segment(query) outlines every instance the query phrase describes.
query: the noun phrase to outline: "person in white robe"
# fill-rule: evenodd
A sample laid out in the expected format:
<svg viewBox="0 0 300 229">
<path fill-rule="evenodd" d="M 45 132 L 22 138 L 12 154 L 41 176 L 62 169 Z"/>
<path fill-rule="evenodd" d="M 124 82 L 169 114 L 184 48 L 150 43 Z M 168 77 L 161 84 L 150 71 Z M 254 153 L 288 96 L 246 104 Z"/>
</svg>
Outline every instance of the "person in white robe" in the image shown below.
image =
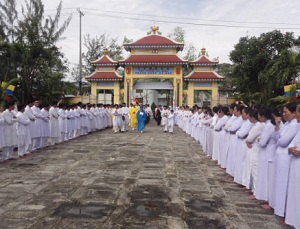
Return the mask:
<svg viewBox="0 0 300 229">
<path fill-rule="evenodd" d="M 229 115 L 229 111 L 228 107 L 224 106 L 219 109 L 218 114 L 219 118 L 215 126 L 214 125 L 213 142 L 213 147 L 212 156 L 212 160 L 216 160 L 219 161 L 220 157 L 220 149 L 222 149 L 222 145 L 220 145 L 220 139 L 221 131 L 224 131 L 223 128 L 229 118 L 228 115 Z"/>
<path fill-rule="evenodd" d="M 288 190 L 287 194 L 286 213 L 285 222 L 290 225 L 296 228 L 296 229 L 300 228 L 300 172 L 300 131 L 298 131 L 296 135 L 290 144 L 288 149 L 290 154 L 292 155 L 291 157 L 291 161 L 289 175 Z M 297 122 L 300 123 L 300 105 L 297 106 L 297 111 L 296 115 L 297 119 Z"/>
<path fill-rule="evenodd" d="M 165 127 L 167 120 L 167 115 L 168 117 L 167 112 L 167 106 L 163 106 L 163 108 L 161 112 L 161 118 L 162 116 L 161 122 L 161 126 Z"/>
<path fill-rule="evenodd" d="M 170 112 L 167 118 L 168 118 L 168 129 L 169 133 L 173 133 L 175 119 L 174 112 L 173 110 L 170 110 Z"/>
<path fill-rule="evenodd" d="M 274 213 L 279 216 L 284 217 L 285 215 L 286 206 L 287 188 L 288 184 L 291 155 L 292 154 L 288 154 L 288 147 L 294 137 L 299 130 L 299 125 L 296 119 L 296 103 L 290 103 L 285 105 L 283 109 L 283 117 L 286 122 L 279 130 L 277 134 L 278 138 L 277 143 L 277 147 L 274 160 L 275 166 L 275 170 L 274 193 Z"/>
<path fill-rule="evenodd" d="M 67 129 L 67 119 L 66 108 L 66 104 L 59 104 L 59 112 L 58 110 L 59 118 L 59 122 L 60 134 L 60 138 L 61 142 L 62 142 L 66 141 Z"/>
<path fill-rule="evenodd" d="M 242 117 L 244 121 L 241 127 L 236 133 L 237 139 L 235 143 L 237 152 L 236 157 L 236 162 L 234 174 L 234 181 L 242 186 L 243 182 L 243 173 L 246 161 L 247 156 L 251 157 L 249 156 L 251 155 L 247 155 L 247 150 L 246 139 L 250 131 L 254 124 L 249 121 L 249 113 L 252 109 L 249 107 L 245 107 L 242 112 Z"/>
<path fill-rule="evenodd" d="M 32 133 L 33 141 L 33 150 L 38 149 L 41 147 L 42 128 L 42 126 L 44 117 L 39 106 L 40 106 L 40 102 L 39 100 L 35 100 L 34 104 L 35 105 L 31 107 L 32 112 L 35 117 L 35 121 L 34 123 L 35 127 L 35 131 Z"/>
<path fill-rule="evenodd" d="M 50 141 L 51 145 L 53 145 L 59 143 L 60 132 L 59 125 L 59 116 L 58 111 L 57 102 L 53 102 L 51 108 L 49 109 L 50 123 L 49 121 L 50 129 Z"/>
<path fill-rule="evenodd" d="M 215 126 L 218 121 L 219 117 L 218 115 L 218 111 L 220 107 L 216 106 L 214 107 L 213 108 L 213 116 L 212 121 L 210 125 L 209 135 L 208 138 L 208 147 L 207 149 L 208 153 L 207 151 L 208 156 L 212 157 L 213 148 L 213 144 L 214 132 L 213 130 Z"/>
<path fill-rule="evenodd" d="M 231 125 L 227 128 L 227 130 L 230 134 L 228 150 L 228 158 L 225 159 L 223 166 L 221 165 L 222 168 L 225 168 L 229 163 L 230 165 L 232 174 L 230 174 L 233 178 L 235 174 L 235 170 L 237 166 L 237 155 L 240 154 L 240 149 L 235 146 L 237 146 L 238 138 L 236 134 L 236 133 L 241 127 L 244 122 L 244 119 L 242 118 L 242 114 L 244 107 L 243 105 L 238 105 L 234 107 L 234 113 L 233 113 L 236 118 L 232 121 Z"/>
<path fill-rule="evenodd" d="M 251 129 L 246 139 L 247 150 L 247 154 L 250 154 L 250 171 L 249 184 L 250 182 L 249 188 L 251 188 L 254 196 L 251 197 L 255 199 L 256 193 L 257 173 L 258 158 L 259 150 L 259 144 L 258 140 L 261 134 L 263 127 L 264 124 L 261 123 L 258 118 L 258 112 L 257 110 L 253 110 L 249 112 L 251 113 L 249 118 L 250 122 L 254 124 L 254 125 Z"/>
<path fill-rule="evenodd" d="M 164 110 L 162 117 L 162 121 L 164 118 L 164 123 L 163 128 L 164 126 L 164 132 L 167 133 L 168 131 L 169 125 L 168 120 L 169 122 L 168 116 L 170 115 L 170 111 L 167 107 L 166 110 Z"/>
<path fill-rule="evenodd" d="M 49 111 L 49 104 L 45 103 L 43 105 L 43 109 L 42 107 L 41 112 L 43 115 L 42 129 L 41 138 L 41 147 L 47 147 L 48 145 L 48 141 L 50 134 L 50 129 L 49 122 L 50 118 Z"/>
<path fill-rule="evenodd" d="M 222 150 L 220 160 L 221 167 L 226 168 L 226 172 L 231 176 L 235 175 L 234 174 L 234 158 L 233 151 L 229 151 L 231 135 L 229 130 L 228 132 L 228 129 L 237 118 L 237 117 L 235 114 L 235 107 L 238 105 L 234 103 L 230 105 L 229 110 L 229 111 L 231 115 L 230 119 L 227 121 L 224 127 L 225 135 L 222 135 L 222 143 L 221 141 L 222 146 Z"/>
<path fill-rule="evenodd" d="M 13 159 L 13 150 L 14 146 L 16 146 L 18 142 L 17 143 L 17 138 L 16 129 L 14 124 L 17 122 L 16 117 L 15 117 L 13 112 L 11 111 L 15 109 L 15 105 L 14 102 L 10 101 L 6 104 L 7 109 L 2 113 L 2 116 L 4 120 L 4 144 L 2 149 L 3 153 L 3 159 L 5 160 L 9 160 Z"/>
<path fill-rule="evenodd" d="M 259 139 L 259 143 L 260 147 L 259 154 L 257 178 L 257 184 L 256 199 L 264 201 L 269 202 L 271 198 L 271 193 L 273 192 L 272 181 L 274 170 L 270 168 L 273 164 L 275 153 L 277 146 L 276 147 L 275 128 L 275 122 L 273 123 L 270 121 L 273 120 L 272 113 L 270 108 L 264 106 L 260 108 L 258 113 L 260 121 L 265 124 Z M 268 205 L 263 205 L 266 206 Z"/>
<path fill-rule="evenodd" d="M 113 116 L 113 129 L 114 133 L 116 133 L 120 131 L 120 128 L 122 120 L 122 112 L 120 108 L 119 109 L 119 105 L 116 105 L 112 112 Z"/>
<path fill-rule="evenodd" d="M 86 108 L 87 118 L 87 123 L 88 133 L 91 133 L 93 130 L 93 115 L 91 111 L 91 106 L 89 103 Z"/>
<path fill-rule="evenodd" d="M 33 144 L 34 138 L 33 139 L 35 128 L 35 119 L 36 119 L 31 109 L 31 108 L 34 104 L 34 101 L 32 100 L 31 99 L 28 103 L 28 104 L 25 109 L 25 112 L 28 117 L 29 117 L 30 121 L 29 127 L 30 129 L 31 143 L 28 149 L 28 152 L 31 152 L 33 148 Z"/>
<path fill-rule="evenodd" d="M 4 145 L 4 120 L 2 116 L 2 112 L 0 112 L 0 147 L 1 149 Z"/>
<path fill-rule="evenodd" d="M 121 120 L 122 118 L 121 123 L 121 132 L 123 132 L 128 131 L 129 125 L 129 109 L 126 105 L 126 103 L 124 103 L 122 104 L 121 113 L 122 115 Z"/>
<path fill-rule="evenodd" d="M 22 157 L 28 154 L 28 149 L 31 143 L 30 129 L 29 125 L 31 121 L 30 120 L 28 116 L 26 115 L 25 110 L 25 105 L 21 104 L 19 105 L 18 106 L 18 112 L 16 116 L 17 123 L 16 127 L 17 131 L 16 130 L 18 142 L 18 156 L 21 157 Z"/>
<path fill-rule="evenodd" d="M 75 122 L 75 114 L 73 110 L 73 106 L 72 105 L 68 105 L 66 110 L 67 118 L 67 131 L 68 133 L 67 137 L 68 141 L 69 139 L 73 139 L 74 138 Z"/>
<path fill-rule="evenodd" d="M 75 122 L 74 137 L 76 137 L 80 136 L 81 128 L 81 122 L 80 113 L 78 109 L 78 106 L 76 105 L 74 105 L 73 110 L 75 117 Z"/>
</svg>

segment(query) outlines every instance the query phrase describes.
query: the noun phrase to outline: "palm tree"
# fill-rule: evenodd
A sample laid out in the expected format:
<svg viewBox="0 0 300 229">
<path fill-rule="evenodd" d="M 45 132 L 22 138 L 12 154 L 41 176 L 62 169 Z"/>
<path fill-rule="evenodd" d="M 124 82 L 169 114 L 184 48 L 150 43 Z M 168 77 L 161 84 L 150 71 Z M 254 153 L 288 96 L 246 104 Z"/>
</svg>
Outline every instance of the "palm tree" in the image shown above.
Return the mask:
<svg viewBox="0 0 300 229">
<path fill-rule="evenodd" d="M 300 71 L 300 53 L 295 52 L 287 50 L 285 50 L 280 53 L 280 55 L 269 63 L 266 67 L 265 71 L 261 72 L 259 76 L 259 80 L 261 84 L 265 85 L 264 95 L 268 98 L 272 98 L 272 91 L 277 95 L 283 92 L 283 87 L 287 84 L 294 83 L 295 80 Z"/>
</svg>

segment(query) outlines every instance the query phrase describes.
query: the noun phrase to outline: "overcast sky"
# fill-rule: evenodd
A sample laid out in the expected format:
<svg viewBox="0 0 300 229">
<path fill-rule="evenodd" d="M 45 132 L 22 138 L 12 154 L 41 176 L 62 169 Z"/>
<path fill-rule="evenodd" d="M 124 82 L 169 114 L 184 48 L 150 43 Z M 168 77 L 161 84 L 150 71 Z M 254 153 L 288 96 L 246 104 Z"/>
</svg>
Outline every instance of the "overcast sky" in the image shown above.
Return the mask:
<svg viewBox="0 0 300 229">
<path fill-rule="evenodd" d="M 202 47 L 206 48 L 211 59 L 219 56 L 220 63 L 230 62 L 229 57 L 230 52 L 238 42 L 240 37 L 247 36 L 258 36 L 262 33 L 274 30 L 279 29 L 283 32 L 294 32 L 295 36 L 300 36 L 300 0 L 126 0 L 63 0 L 62 11 L 62 21 L 66 19 L 68 15 L 72 14 L 72 20 L 67 30 L 63 35 L 66 38 L 57 44 L 65 54 L 71 64 L 71 67 L 79 62 L 79 15 L 76 8 L 79 8 L 84 14 L 82 21 L 82 37 L 89 33 L 92 37 L 106 33 L 114 38 L 118 37 L 118 43 L 122 44 L 124 36 L 130 39 L 136 40 L 146 35 L 150 28 L 155 23 L 159 27 L 162 34 L 166 36 L 176 26 L 181 26 L 186 32 L 186 43 L 193 43 L 199 51 Z M 45 7 L 45 15 L 54 15 L 60 0 L 43 0 Z"/>
</svg>

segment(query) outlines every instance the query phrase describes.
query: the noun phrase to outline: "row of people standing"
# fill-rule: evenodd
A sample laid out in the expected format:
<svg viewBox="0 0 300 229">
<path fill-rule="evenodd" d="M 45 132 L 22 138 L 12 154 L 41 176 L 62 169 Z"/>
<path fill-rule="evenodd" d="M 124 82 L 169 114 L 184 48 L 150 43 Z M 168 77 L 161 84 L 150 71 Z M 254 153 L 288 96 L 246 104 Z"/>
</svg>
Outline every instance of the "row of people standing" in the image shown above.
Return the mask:
<svg viewBox="0 0 300 229">
<path fill-rule="evenodd" d="M 14 102 L 8 102 L 6 105 L 6 109 L 0 115 L 0 148 L 2 148 L 2 158 L 4 161 L 13 159 L 13 149 L 17 147 L 18 149 L 18 156 L 21 157 L 25 156 L 35 150 L 48 146 L 49 142 L 52 145 L 98 130 L 104 129 L 112 126 L 111 110 L 109 106 L 103 106 L 102 104 L 94 105 L 91 104 L 85 105 L 81 103 L 74 105 L 69 105 L 53 102 L 51 106 L 45 103 L 41 105 L 39 100 L 29 101 L 27 106 L 20 104 L 16 106 Z"/>
<path fill-rule="evenodd" d="M 182 107 L 175 111 L 175 121 L 186 133 L 190 135 L 201 144 L 203 151 L 214 160 L 218 162 L 219 166 L 227 172 L 230 178 L 238 184 L 245 187 L 244 190 L 251 190 L 253 194 L 249 199 L 258 199 L 264 208 L 273 208 L 275 215 L 285 218 L 286 223 L 300 229 L 300 123 L 300 106 L 295 103 L 289 103 L 284 106 L 281 116 L 277 109 L 264 106 L 255 106 L 251 108 L 243 105 L 232 104 L 230 107 L 224 106 L 213 107 L 212 109 L 205 107 L 202 109 L 196 107 L 191 110 L 187 107 Z"/>
</svg>

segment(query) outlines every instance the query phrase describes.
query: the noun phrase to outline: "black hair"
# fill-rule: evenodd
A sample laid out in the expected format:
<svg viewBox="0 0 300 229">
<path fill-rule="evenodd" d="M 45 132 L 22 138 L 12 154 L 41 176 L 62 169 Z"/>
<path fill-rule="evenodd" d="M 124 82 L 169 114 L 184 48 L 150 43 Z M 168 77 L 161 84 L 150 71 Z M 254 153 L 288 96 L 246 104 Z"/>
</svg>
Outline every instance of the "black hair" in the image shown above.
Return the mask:
<svg viewBox="0 0 300 229">
<path fill-rule="evenodd" d="M 252 110 L 252 108 L 250 107 L 244 107 L 243 109 L 246 114 L 249 114 Z"/>
<path fill-rule="evenodd" d="M 20 111 L 25 108 L 25 105 L 23 104 L 19 104 L 17 107 L 18 111 Z"/>
<path fill-rule="evenodd" d="M 5 108 L 8 109 L 9 107 L 14 105 L 15 103 L 15 101 L 7 101 L 5 104 Z"/>
<path fill-rule="evenodd" d="M 251 110 L 249 113 L 250 117 L 252 117 L 256 119 L 258 121 L 259 121 L 258 116 L 258 111 L 256 110 Z"/>
<path fill-rule="evenodd" d="M 222 106 L 219 110 L 219 112 L 223 112 L 225 116 L 226 115 L 230 115 L 229 112 L 229 108 L 226 106 Z"/>
<path fill-rule="evenodd" d="M 266 106 L 262 106 L 258 111 L 258 112 L 260 116 L 264 116 L 266 119 L 271 120 L 273 118 L 272 113 L 270 108 Z"/>
<path fill-rule="evenodd" d="M 236 110 L 240 112 L 241 114 L 242 112 L 242 111 L 244 108 L 244 106 L 239 104 L 239 105 L 236 106 Z"/>
<path fill-rule="evenodd" d="M 291 102 L 293 103 L 289 103 L 284 106 L 285 107 L 292 113 L 296 112 L 297 107 L 297 103 L 295 102 Z"/>
<path fill-rule="evenodd" d="M 229 108 L 232 109 L 233 109 L 238 105 L 235 103 L 231 103 L 233 104 L 230 104 Z"/>
<path fill-rule="evenodd" d="M 219 108 L 220 107 L 214 106 L 212 109 L 213 112 L 216 113 L 218 112 Z"/>
</svg>

